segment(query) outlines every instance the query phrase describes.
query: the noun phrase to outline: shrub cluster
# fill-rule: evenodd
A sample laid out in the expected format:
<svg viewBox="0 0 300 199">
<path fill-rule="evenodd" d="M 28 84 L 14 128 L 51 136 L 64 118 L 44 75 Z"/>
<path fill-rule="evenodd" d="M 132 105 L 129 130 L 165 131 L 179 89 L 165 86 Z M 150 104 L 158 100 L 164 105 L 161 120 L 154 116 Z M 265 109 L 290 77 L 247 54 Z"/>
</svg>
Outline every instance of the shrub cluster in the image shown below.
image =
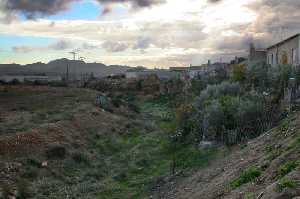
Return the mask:
<svg viewBox="0 0 300 199">
<path fill-rule="evenodd" d="M 231 182 L 231 187 L 234 188 L 240 187 L 240 186 L 249 182 L 251 182 L 258 178 L 262 173 L 260 169 L 256 167 L 251 167 L 244 171 L 243 171 L 239 177 Z"/>
<path fill-rule="evenodd" d="M 264 96 L 256 92 L 244 92 L 241 86 L 237 83 L 222 82 L 221 84 L 215 85 L 209 85 L 206 89 L 201 92 L 199 96 L 195 101 L 194 105 L 196 109 L 196 114 L 195 121 L 197 124 L 198 131 L 202 137 L 223 142 L 227 144 L 234 144 L 243 140 L 244 139 L 252 138 L 258 135 L 271 125 L 275 116 L 272 111 L 268 108 L 266 100 Z"/>
</svg>

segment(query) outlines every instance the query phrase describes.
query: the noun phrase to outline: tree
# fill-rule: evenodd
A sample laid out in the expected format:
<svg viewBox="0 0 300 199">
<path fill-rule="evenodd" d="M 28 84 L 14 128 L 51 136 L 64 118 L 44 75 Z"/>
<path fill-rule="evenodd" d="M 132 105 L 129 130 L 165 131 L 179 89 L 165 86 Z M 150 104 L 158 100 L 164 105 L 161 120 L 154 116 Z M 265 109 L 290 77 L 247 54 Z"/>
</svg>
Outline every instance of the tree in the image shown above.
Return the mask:
<svg viewBox="0 0 300 199">
<path fill-rule="evenodd" d="M 242 82 L 246 79 L 246 66 L 243 64 L 235 64 L 237 65 L 233 65 L 233 75 L 232 77 L 233 81 Z"/>
</svg>

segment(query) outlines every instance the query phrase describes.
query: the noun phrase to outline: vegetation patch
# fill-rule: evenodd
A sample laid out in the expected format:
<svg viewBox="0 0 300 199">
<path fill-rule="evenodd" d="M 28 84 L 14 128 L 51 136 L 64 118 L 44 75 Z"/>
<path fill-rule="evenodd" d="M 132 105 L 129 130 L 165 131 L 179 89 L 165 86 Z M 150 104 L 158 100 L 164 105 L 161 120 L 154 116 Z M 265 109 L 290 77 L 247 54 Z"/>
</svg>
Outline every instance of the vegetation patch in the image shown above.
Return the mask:
<svg viewBox="0 0 300 199">
<path fill-rule="evenodd" d="M 245 195 L 245 199 L 256 199 L 256 197 L 254 193 L 246 193 Z"/>
<path fill-rule="evenodd" d="M 289 161 L 279 167 L 278 172 L 279 177 L 282 177 L 289 173 L 293 170 L 300 165 L 300 161 L 298 160 L 291 160 L 293 161 Z"/>
<path fill-rule="evenodd" d="M 63 159 L 65 157 L 66 153 L 66 148 L 64 146 L 56 144 L 51 144 L 53 145 L 49 146 L 48 150 L 46 152 L 47 157 L 50 159 Z"/>
<path fill-rule="evenodd" d="M 242 172 L 240 176 L 236 179 L 231 182 L 230 184 L 232 188 L 237 188 L 244 184 L 249 183 L 247 182 L 252 182 L 259 177 L 262 173 L 261 169 L 260 169 L 257 167 L 253 166 Z"/>
<path fill-rule="evenodd" d="M 276 187 L 276 191 L 278 192 L 282 192 L 284 189 L 289 188 L 291 189 L 296 188 L 297 185 L 296 182 L 288 178 L 284 177 L 285 178 L 281 178 L 278 183 Z"/>
</svg>

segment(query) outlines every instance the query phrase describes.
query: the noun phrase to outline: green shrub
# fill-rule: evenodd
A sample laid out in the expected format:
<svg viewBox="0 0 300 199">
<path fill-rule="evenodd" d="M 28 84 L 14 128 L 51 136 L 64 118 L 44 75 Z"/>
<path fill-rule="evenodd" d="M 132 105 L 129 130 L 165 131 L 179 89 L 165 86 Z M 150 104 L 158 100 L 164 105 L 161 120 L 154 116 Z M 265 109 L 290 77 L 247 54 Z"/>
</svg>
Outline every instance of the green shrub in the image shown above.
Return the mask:
<svg viewBox="0 0 300 199">
<path fill-rule="evenodd" d="M 279 177 L 282 177 L 289 173 L 297 167 L 299 166 L 300 162 L 299 160 L 292 160 L 294 161 L 289 161 L 284 164 L 283 165 L 279 167 L 278 172 Z"/>
<path fill-rule="evenodd" d="M 56 144 L 52 144 L 54 145 L 50 145 L 46 152 L 47 157 L 51 159 L 62 159 L 64 158 L 66 154 L 66 150 L 64 146 Z"/>
<path fill-rule="evenodd" d="M 290 188 L 292 189 L 296 187 L 297 186 L 295 181 L 292 180 L 288 178 L 284 177 L 285 178 L 281 178 L 278 183 L 276 187 L 276 191 L 278 192 L 282 192 L 285 188 Z"/>
<path fill-rule="evenodd" d="M 256 167 L 251 167 L 244 171 L 243 171 L 239 177 L 231 182 L 231 184 L 230 184 L 232 188 L 236 188 L 241 186 L 242 185 L 247 183 L 250 182 L 254 181 L 256 179 L 262 174 L 261 169 L 260 169 Z"/>
<path fill-rule="evenodd" d="M 115 107 L 119 108 L 123 103 L 122 97 L 120 96 L 116 96 L 112 97 L 112 103 Z"/>
<path fill-rule="evenodd" d="M 268 126 L 264 124 L 265 115 L 265 111 L 263 107 L 263 100 L 258 96 L 242 96 L 244 97 L 224 95 L 213 99 L 207 100 L 203 103 L 201 108 L 197 109 L 197 118 L 195 122 L 200 123 L 202 131 L 206 138 L 212 139 L 224 142 L 227 144 L 235 144 L 245 139 L 252 138 L 258 135 L 265 130 L 266 126 Z"/>
<path fill-rule="evenodd" d="M 29 164 L 31 166 L 37 167 L 41 167 L 41 162 L 33 158 L 28 158 L 27 160 L 27 164 Z"/>
<path fill-rule="evenodd" d="M 196 100 L 195 104 L 196 108 L 200 109 L 204 106 L 207 101 L 212 99 L 216 99 L 222 96 L 236 96 L 240 94 L 241 92 L 241 88 L 239 84 L 237 83 L 222 82 L 221 84 L 213 85 L 208 85 L 206 89 L 201 92 L 199 96 Z"/>
<path fill-rule="evenodd" d="M 78 152 L 76 152 L 72 154 L 72 159 L 77 163 L 83 163 L 88 165 L 89 164 L 89 160 L 87 156 L 85 154 Z"/>
<path fill-rule="evenodd" d="M 246 193 L 245 195 L 245 199 L 256 199 L 255 194 L 253 193 Z"/>
<path fill-rule="evenodd" d="M 30 198 L 32 193 L 31 189 L 30 191 L 30 186 L 28 182 L 24 180 L 19 180 L 17 183 L 17 194 L 16 199 L 23 199 Z"/>
<path fill-rule="evenodd" d="M 233 66 L 233 68 L 232 77 L 233 81 L 243 82 L 246 78 L 246 66 L 242 64 L 237 64 Z"/>
</svg>

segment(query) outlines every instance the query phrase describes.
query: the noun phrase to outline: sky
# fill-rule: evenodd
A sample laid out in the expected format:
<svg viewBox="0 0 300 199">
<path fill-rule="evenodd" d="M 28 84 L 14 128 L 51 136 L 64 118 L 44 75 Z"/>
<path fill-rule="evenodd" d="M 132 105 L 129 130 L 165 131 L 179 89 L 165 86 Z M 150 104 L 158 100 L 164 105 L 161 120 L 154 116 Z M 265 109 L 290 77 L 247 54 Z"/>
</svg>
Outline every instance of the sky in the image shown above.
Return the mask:
<svg viewBox="0 0 300 199">
<path fill-rule="evenodd" d="M 228 61 L 237 56 L 247 56 L 248 45 L 252 42 L 259 48 L 264 48 L 292 35 L 300 32 L 299 12 L 300 6 L 300 1 L 295 0 L 163 0 L 31 0 L 0 0 L 0 63 L 12 63 L 27 64 L 41 61 L 46 63 L 54 59 L 65 58 L 74 58 L 69 52 L 77 52 L 77 59 L 82 59 L 88 62 L 99 62 L 107 64 L 114 64 L 136 66 L 142 65 L 151 68 L 165 68 L 179 66 L 198 65 L 204 63 L 209 59 L 213 61 Z"/>
</svg>

